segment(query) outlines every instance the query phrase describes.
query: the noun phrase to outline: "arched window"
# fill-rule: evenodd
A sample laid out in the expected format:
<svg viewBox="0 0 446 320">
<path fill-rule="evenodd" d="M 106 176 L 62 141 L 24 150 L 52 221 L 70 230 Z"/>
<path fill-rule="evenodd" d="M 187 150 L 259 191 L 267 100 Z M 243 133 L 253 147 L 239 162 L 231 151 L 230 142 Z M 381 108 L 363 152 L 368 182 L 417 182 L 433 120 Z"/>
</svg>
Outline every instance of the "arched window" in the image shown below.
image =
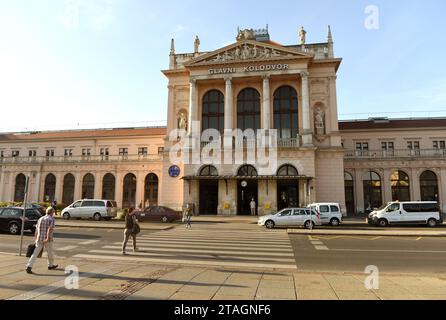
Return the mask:
<svg viewBox="0 0 446 320">
<path fill-rule="evenodd" d="M 224 96 L 220 91 L 216 90 L 212 90 L 203 95 L 202 108 L 202 121 L 201 119 L 202 131 L 208 129 L 215 129 L 223 133 L 224 127 Z"/>
<path fill-rule="evenodd" d="M 114 175 L 110 173 L 106 173 L 103 178 L 102 191 L 102 199 L 111 200 L 115 200 L 115 192 L 116 180 Z"/>
<path fill-rule="evenodd" d="M 257 176 L 257 170 L 251 165 L 243 165 L 243 166 L 239 168 L 237 175 L 240 176 Z"/>
<path fill-rule="evenodd" d="M 289 86 L 283 86 L 275 91 L 274 96 L 274 100 L 273 105 L 274 109 L 274 127 L 278 132 L 278 137 L 283 139 L 288 138 L 293 138 L 297 137 L 299 125 L 298 120 L 298 100 L 297 93 L 295 89 Z"/>
<path fill-rule="evenodd" d="M 146 176 L 145 181 L 145 193 L 144 200 L 145 202 L 144 206 L 146 207 L 156 205 L 158 204 L 158 180 L 159 180 L 157 175 L 153 173 L 150 173 Z"/>
<path fill-rule="evenodd" d="M 379 208 L 382 204 L 382 183 L 379 174 L 373 171 L 369 171 L 364 174 L 362 178 L 363 182 L 364 206 L 364 212 L 370 212 L 375 208 Z"/>
<path fill-rule="evenodd" d="M 391 182 L 392 196 L 392 200 L 395 201 L 410 201 L 410 183 L 408 175 L 404 172 L 400 170 L 393 172 L 390 178 Z"/>
<path fill-rule="evenodd" d="M 277 174 L 279 176 L 298 176 L 298 172 L 296 168 L 294 166 L 290 165 L 283 165 L 278 169 Z"/>
<path fill-rule="evenodd" d="M 123 200 L 122 202 L 123 208 L 135 208 L 136 206 L 136 177 L 133 173 L 129 173 L 124 177 L 123 184 Z"/>
<path fill-rule="evenodd" d="M 21 173 L 16 176 L 15 185 L 14 198 L 14 202 L 23 202 L 24 200 L 25 189 L 26 183 L 26 178 L 24 174 Z"/>
<path fill-rule="evenodd" d="M 43 200 L 46 202 L 51 202 L 55 200 L 56 179 L 56 177 L 52 174 L 51 173 L 47 175 L 45 179 L 44 191 L 44 195 Z"/>
<path fill-rule="evenodd" d="M 84 176 L 82 186 L 82 199 L 93 199 L 94 197 L 95 180 L 94 176 L 90 173 L 89 173 Z"/>
<path fill-rule="evenodd" d="M 238 95 L 237 100 L 237 127 L 242 130 L 251 129 L 255 130 L 260 129 L 260 96 L 259 92 L 255 89 L 251 88 L 246 88 L 241 91 Z"/>
<path fill-rule="evenodd" d="M 355 213 L 355 209 L 354 190 L 354 182 L 353 178 L 351 174 L 345 171 L 344 175 L 345 193 L 346 203 L 347 213 Z"/>
<path fill-rule="evenodd" d="M 433 172 L 428 170 L 423 172 L 420 177 L 420 186 L 421 200 L 424 201 L 439 201 L 439 192 L 437 175 Z"/>
<path fill-rule="evenodd" d="M 75 178 L 72 173 L 69 173 L 64 176 L 63 185 L 62 199 L 62 203 L 67 206 L 73 203 L 74 201 Z"/>
<path fill-rule="evenodd" d="M 218 176 L 218 172 L 216 168 L 214 166 L 208 165 L 209 166 L 204 166 L 200 171 L 199 175 L 202 176 Z"/>
</svg>

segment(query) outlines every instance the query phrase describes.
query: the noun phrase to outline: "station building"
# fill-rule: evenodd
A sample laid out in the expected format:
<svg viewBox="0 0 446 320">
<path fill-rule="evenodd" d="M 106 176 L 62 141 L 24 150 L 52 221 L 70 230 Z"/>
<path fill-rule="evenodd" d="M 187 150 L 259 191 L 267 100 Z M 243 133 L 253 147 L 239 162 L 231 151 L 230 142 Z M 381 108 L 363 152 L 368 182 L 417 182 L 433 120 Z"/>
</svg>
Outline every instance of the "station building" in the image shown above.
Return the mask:
<svg viewBox="0 0 446 320">
<path fill-rule="evenodd" d="M 177 53 L 172 39 L 168 69 L 162 71 L 168 80 L 167 126 L 160 128 L 143 128 L 11 133 L 0 134 L 0 201 L 22 201 L 26 176 L 30 176 L 29 201 L 57 201 L 67 205 L 80 198 L 100 198 L 115 199 L 122 208 L 159 204 L 181 210 L 185 204 L 191 204 L 197 213 L 225 215 L 250 214 L 249 206 L 252 199 L 256 202 L 258 215 L 268 214 L 289 206 L 304 206 L 312 202 L 337 202 L 350 214 L 365 212 L 393 200 L 436 200 L 441 202 L 445 211 L 446 187 L 446 119 L 397 119 L 377 118 L 362 120 L 338 121 L 336 78 L 342 59 L 335 56 L 333 37 L 329 28 L 325 41 L 307 45 L 304 30 L 300 32 L 300 44 L 282 45 L 271 40 L 267 29 L 257 30 L 239 30 L 234 44 L 208 52 L 200 52 L 200 42 L 196 37 L 193 53 Z M 273 168 L 260 165 L 257 158 L 253 161 L 246 160 L 251 148 L 257 148 L 246 140 L 224 139 L 237 129 L 259 131 L 274 139 L 275 162 Z M 177 150 L 182 131 L 183 137 L 202 152 L 212 144 L 224 147 L 227 152 L 211 150 L 212 155 L 227 161 L 206 162 L 198 153 L 197 161 L 189 161 L 188 147 Z M 202 139 L 195 141 L 194 132 L 203 133 L 211 129 L 222 135 L 222 140 Z M 184 161 L 173 164 L 172 153 L 179 154 Z"/>
</svg>

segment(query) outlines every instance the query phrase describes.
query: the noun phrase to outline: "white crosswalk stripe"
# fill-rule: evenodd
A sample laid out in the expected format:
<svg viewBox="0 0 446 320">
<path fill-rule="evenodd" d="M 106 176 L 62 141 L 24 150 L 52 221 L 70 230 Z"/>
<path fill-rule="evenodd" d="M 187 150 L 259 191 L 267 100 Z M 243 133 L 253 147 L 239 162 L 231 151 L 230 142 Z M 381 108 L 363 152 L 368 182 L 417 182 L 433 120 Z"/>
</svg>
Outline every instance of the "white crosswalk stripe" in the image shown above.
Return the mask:
<svg viewBox="0 0 446 320">
<path fill-rule="evenodd" d="M 245 226 L 235 229 L 225 226 L 198 226 L 194 229 L 187 230 L 178 228 L 147 234 L 142 233 L 137 238 L 138 251 L 133 253 L 131 239 L 127 246 L 128 256 L 121 255 L 121 242 L 115 242 L 106 244 L 99 249 L 91 250 L 84 254 L 78 254 L 73 257 L 101 260 L 132 261 L 148 262 L 149 263 L 211 266 L 279 269 L 296 270 L 296 264 L 291 243 L 285 230 L 269 230 L 259 229 L 255 226 Z"/>
</svg>

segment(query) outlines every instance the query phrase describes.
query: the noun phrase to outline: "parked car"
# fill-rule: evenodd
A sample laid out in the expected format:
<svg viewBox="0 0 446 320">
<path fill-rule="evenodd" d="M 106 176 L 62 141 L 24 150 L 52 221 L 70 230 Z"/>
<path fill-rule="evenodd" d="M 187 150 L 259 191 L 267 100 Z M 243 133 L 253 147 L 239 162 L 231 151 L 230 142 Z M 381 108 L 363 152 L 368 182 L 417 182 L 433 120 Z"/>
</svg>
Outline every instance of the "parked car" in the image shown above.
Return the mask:
<svg viewBox="0 0 446 320">
<path fill-rule="evenodd" d="M 438 202 L 426 202 L 418 201 L 416 202 L 391 202 L 384 206 L 370 213 L 367 218 L 367 222 L 384 228 L 390 224 L 426 224 L 430 227 L 434 227 L 444 222 L 440 211 Z"/>
<path fill-rule="evenodd" d="M 322 225 L 319 215 L 317 212 L 308 208 L 288 208 L 282 210 L 275 214 L 271 215 L 263 216 L 258 219 L 258 225 L 262 226 L 266 226 L 266 228 L 271 229 L 277 226 L 303 226 L 308 229 L 318 226 Z"/>
<path fill-rule="evenodd" d="M 85 199 L 75 202 L 62 210 L 61 215 L 66 220 L 73 218 L 83 219 L 81 218 L 92 219 L 96 221 L 100 221 L 102 219 L 109 220 L 117 216 L 117 205 L 116 201 L 111 200 Z"/>
<path fill-rule="evenodd" d="M 23 212 L 23 208 L 19 207 L 8 207 L 4 208 L 0 208 L 0 229 L 6 231 L 14 235 L 21 233 L 22 221 Z M 24 230 L 28 230 L 34 233 L 35 231 L 38 219 L 42 216 L 37 209 L 30 208 L 26 209 Z"/>
<path fill-rule="evenodd" d="M 164 223 L 177 221 L 182 219 L 182 211 L 176 211 L 170 208 L 162 206 L 151 206 L 143 209 L 135 210 L 134 213 L 138 221 L 142 222 L 147 221 L 160 221 Z"/>
<path fill-rule="evenodd" d="M 307 206 L 310 208 L 316 211 L 320 214 L 321 221 L 323 225 L 326 225 L 339 226 L 342 222 L 343 215 L 339 203 L 314 203 Z"/>
</svg>

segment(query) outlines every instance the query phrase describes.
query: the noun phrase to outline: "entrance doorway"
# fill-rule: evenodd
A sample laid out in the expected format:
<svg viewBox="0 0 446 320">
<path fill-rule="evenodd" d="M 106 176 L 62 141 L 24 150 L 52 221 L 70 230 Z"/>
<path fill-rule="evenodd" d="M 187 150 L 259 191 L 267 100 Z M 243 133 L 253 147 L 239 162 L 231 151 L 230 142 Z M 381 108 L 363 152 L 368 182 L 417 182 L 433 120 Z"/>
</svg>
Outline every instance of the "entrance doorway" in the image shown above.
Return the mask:
<svg viewBox="0 0 446 320">
<path fill-rule="evenodd" d="M 250 215 L 251 213 L 250 207 L 250 203 L 253 198 L 258 208 L 258 182 L 255 180 L 237 180 L 238 188 L 238 202 L 237 211 L 238 215 Z M 256 213 L 257 215 L 257 208 Z"/>
<path fill-rule="evenodd" d="M 298 181 L 292 180 L 282 180 L 277 182 L 277 202 L 279 211 L 285 208 L 299 207 L 299 190 Z"/>
<path fill-rule="evenodd" d="M 200 181 L 199 194 L 200 199 L 199 204 L 199 210 L 201 215 L 217 215 L 218 211 L 218 180 L 203 180 L 205 181 Z"/>
</svg>

